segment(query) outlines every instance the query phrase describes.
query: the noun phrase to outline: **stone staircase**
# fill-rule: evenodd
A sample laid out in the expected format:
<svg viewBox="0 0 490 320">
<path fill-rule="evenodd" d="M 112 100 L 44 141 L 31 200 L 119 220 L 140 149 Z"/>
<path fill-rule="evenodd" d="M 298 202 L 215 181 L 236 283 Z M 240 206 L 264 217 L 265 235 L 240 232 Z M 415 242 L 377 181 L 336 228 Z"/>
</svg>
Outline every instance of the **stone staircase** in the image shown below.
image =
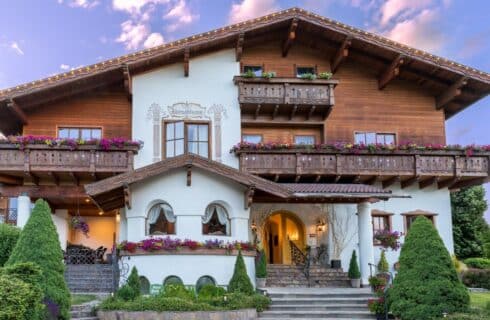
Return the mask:
<svg viewBox="0 0 490 320">
<path fill-rule="evenodd" d="M 70 265 L 71 264 L 65 266 L 65 278 L 70 291 L 73 293 L 87 293 L 108 294 L 113 292 L 114 282 L 112 265 L 102 264 L 90 264 Z"/>
<path fill-rule="evenodd" d="M 81 305 L 73 305 L 71 308 L 70 314 L 71 316 L 71 320 L 98 320 L 98 317 L 95 315 L 94 306 L 93 304 L 83 304 Z"/>
<path fill-rule="evenodd" d="M 367 307 L 368 299 L 374 297 L 369 289 L 339 288 L 268 288 L 266 290 L 272 302 L 269 309 L 259 314 L 259 319 L 265 320 L 282 319 L 295 320 L 320 319 L 324 320 L 343 319 L 357 320 L 366 319 L 376 319 L 376 317 L 370 313 Z"/>
<path fill-rule="evenodd" d="M 311 266 L 309 273 L 309 282 L 303 271 L 303 266 L 289 265 L 270 264 L 266 266 L 268 274 L 266 283 L 267 287 L 350 287 L 350 282 L 347 273 L 343 272 L 342 269 L 335 269 L 318 266 Z"/>
</svg>

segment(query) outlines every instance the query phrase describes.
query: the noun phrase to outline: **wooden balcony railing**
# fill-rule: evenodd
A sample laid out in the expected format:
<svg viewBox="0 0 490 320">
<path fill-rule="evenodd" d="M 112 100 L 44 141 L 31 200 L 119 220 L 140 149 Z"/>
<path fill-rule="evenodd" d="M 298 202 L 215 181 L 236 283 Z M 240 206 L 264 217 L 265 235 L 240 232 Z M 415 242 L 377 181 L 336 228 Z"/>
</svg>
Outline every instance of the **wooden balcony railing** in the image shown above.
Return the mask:
<svg viewBox="0 0 490 320">
<path fill-rule="evenodd" d="M 361 152 L 357 154 L 318 150 L 307 151 L 303 150 L 252 150 L 236 152 L 240 158 L 240 169 L 250 173 L 277 180 L 289 180 L 294 179 L 296 182 L 306 180 L 314 182 L 361 182 L 365 183 L 384 182 L 385 187 L 397 181 L 401 182 L 403 187 L 418 182 L 427 185 L 430 181 L 436 182 L 441 186 L 451 186 L 455 187 L 473 183 L 480 184 L 488 180 L 489 172 L 490 153 L 478 153 L 467 157 L 463 151 L 442 152 L 438 151 L 405 152 L 401 151 L 391 152 L 379 152 L 375 153 Z"/>
</svg>

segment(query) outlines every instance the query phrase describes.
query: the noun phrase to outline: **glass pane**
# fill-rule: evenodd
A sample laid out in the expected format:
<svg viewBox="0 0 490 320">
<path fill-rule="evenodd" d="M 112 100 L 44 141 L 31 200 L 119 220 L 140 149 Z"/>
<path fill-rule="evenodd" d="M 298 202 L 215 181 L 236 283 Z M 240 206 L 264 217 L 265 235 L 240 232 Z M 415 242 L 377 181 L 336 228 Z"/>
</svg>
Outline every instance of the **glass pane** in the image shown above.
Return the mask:
<svg viewBox="0 0 490 320">
<path fill-rule="evenodd" d="M 249 71 L 253 72 L 255 76 L 261 76 L 262 74 L 262 67 L 260 66 L 244 66 L 244 73 L 248 73 Z"/>
<path fill-rule="evenodd" d="M 183 139 L 184 137 L 184 123 L 182 122 L 176 122 L 175 125 L 175 139 Z"/>
<path fill-rule="evenodd" d="M 61 138 L 65 139 L 69 137 L 69 129 L 65 128 L 60 128 L 58 132 L 58 137 Z"/>
<path fill-rule="evenodd" d="M 200 142 L 199 145 L 199 155 L 200 155 L 207 158 L 208 156 L 208 143 L 206 142 Z"/>
<path fill-rule="evenodd" d="M 315 143 L 315 139 L 314 136 L 295 136 L 295 144 L 305 144 L 312 145 Z"/>
<path fill-rule="evenodd" d="M 199 141 L 208 141 L 208 125 L 199 125 Z"/>
<path fill-rule="evenodd" d="M 174 144 L 173 140 L 168 142 L 166 142 L 166 157 L 171 157 L 175 155 Z"/>
<path fill-rule="evenodd" d="M 257 144 L 262 142 L 262 136 L 260 135 L 243 135 L 242 139 L 244 142 Z"/>
<path fill-rule="evenodd" d="M 393 144 L 394 146 L 395 142 L 395 135 L 393 134 L 385 134 L 384 137 L 384 143 L 387 144 Z"/>
<path fill-rule="evenodd" d="M 102 137 L 102 130 L 100 129 L 92 129 L 92 133 L 91 138 L 94 139 L 101 139 Z"/>
<path fill-rule="evenodd" d="M 175 124 L 173 123 L 170 123 L 166 124 L 166 137 L 165 135 L 166 141 L 175 139 L 174 138 L 174 134 Z"/>
<path fill-rule="evenodd" d="M 17 198 L 9 198 L 9 208 L 17 208 Z"/>
<path fill-rule="evenodd" d="M 188 142 L 188 151 L 189 153 L 193 153 L 197 154 L 198 152 L 198 143 L 196 142 Z"/>
<path fill-rule="evenodd" d="M 70 129 L 69 130 L 69 138 L 74 139 L 79 139 L 79 129 L 77 128 L 72 128 Z"/>
<path fill-rule="evenodd" d="M 355 143 L 358 144 L 366 144 L 365 134 L 363 133 L 355 133 Z"/>
<path fill-rule="evenodd" d="M 370 132 L 364 134 L 366 134 L 366 144 L 372 144 L 376 143 L 376 134 L 374 133 L 368 133 Z"/>
<path fill-rule="evenodd" d="M 175 141 L 175 156 L 184 154 L 184 140 L 182 139 L 180 139 Z"/>
<path fill-rule="evenodd" d="M 188 141 L 198 141 L 198 125 L 188 125 L 187 128 L 187 137 Z"/>
<path fill-rule="evenodd" d="M 315 74 L 315 69 L 312 67 L 297 67 L 297 77 L 300 77 L 305 74 Z"/>
<path fill-rule="evenodd" d="M 90 140 L 91 138 L 91 129 L 82 129 L 81 132 L 81 138 L 84 140 Z"/>
</svg>

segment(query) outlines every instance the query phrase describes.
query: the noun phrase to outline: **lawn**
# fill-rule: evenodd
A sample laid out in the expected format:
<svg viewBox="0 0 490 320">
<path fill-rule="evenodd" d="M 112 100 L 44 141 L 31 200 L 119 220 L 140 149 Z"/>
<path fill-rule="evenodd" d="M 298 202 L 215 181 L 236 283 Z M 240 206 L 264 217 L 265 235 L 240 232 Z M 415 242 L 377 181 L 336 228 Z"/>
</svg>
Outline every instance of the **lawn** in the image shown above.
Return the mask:
<svg viewBox="0 0 490 320">
<path fill-rule="evenodd" d="M 98 298 L 94 295 L 80 294 L 72 294 L 71 297 L 71 304 L 73 305 L 77 305 L 92 301 L 97 299 Z"/>
<path fill-rule="evenodd" d="M 490 292 L 472 292 L 471 294 L 470 292 L 471 302 L 471 306 L 476 308 L 485 309 L 488 303 L 489 305 L 490 303 Z"/>
</svg>

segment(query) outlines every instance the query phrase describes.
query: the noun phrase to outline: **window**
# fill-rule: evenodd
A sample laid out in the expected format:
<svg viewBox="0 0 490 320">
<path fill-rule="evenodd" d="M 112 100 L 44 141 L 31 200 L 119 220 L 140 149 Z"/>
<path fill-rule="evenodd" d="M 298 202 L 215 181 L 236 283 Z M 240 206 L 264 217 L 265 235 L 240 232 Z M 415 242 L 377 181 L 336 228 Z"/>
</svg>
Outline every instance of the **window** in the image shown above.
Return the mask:
<svg viewBox="0 0 490 320">
<path fill-rule="evenodd" d="M 261 135 L 249 134 L 244 134 L 246 135 L 242 135 L 242 141 L 244 142 L 257 144 L 262 142 L 262 137 Z"/>
<path fill-rule="evenodd" d="M 85 140 L 98 139 L 102 138 L 102 128 L 92 128 L 70 127 L 58 127 L 58 138 L 69 139 L 81 139 Z"/>
<path fill-rule="evenodd" d="M 297 67 L 296 70 L 296 76 L 299 78 L 306 74 L 316 74 L 316 68 L 314 67 Z"/>
<path fill-rule="evenodd" d="M 163 284 L 164 286 L 169 285 L 183 285 L 183 283 L 182 279 L 177 276 L 173 275 L 172 275 L 165 278 Z"/>
<path fill-rule="evenodd" d="M 243 69 L 244 73 L 252 72 L 256 77 L 258 77 L 262 76 L 263 70 L 262 66 L 250 66 L 247 65 L 246 67 L 245 65 Z"/>
<path fill-rule="evenodd" d="M 386 230 L 390 231 L 392 230 L 391 221 L 391 216 L 394 214 L 386 212 L 377 210 L 373 210 L 371 214 L 372 218 L 373 233 L 373 237 L 378 232 Z M 378 241 L 374 239 L 373 241 L 374 245 L 379 245 L 379 241 Z"/>
<path fill-rule="evenodd" d="M 202 219 L 203 227 L 203 234 L 208 235 L 230 235 L 230 223 L 229 219 L 228 214 L 225 208 L 220 205 L 216 204 L 212 204 L 207 207 L 205 214 Z"/>
<path fill-rule="evenodd" d="M 294 143 L 297 144 L 304 144 L 311 145 L 315 144 L 315 136 L 309 135 L 299 135 L 294 137 Z"/>
<path fill-rule="evenodd" d="M 171 122 L 165 123 L 165 155 L 167 158 L 177 156 L 186 153 L 194 153 L 204 157 L 209 157 L 209 125 L 206 123 L 202 123 L 184 122 L 181 121 L 177 122 Z"/>
<path fill-rule="evenodd" d="M 175 226 L 176 218 L 171 207 L 166 203 L 162 202 L 156 204 L 150 208 L 148 215 L 147 222 L 147 233 L 150 235 L 156 235 L 175 234 Z"/>
<path fill-rule="evenodd" d="M 395 144 L 396 142 L 395 138 L 395 134 L 391 133 L 386 133 L 364 132 L 356 132 L 355 135 L 355 143 L 358 144 L 376 144 L 374 143 L 383 144 Z"/>
<path fill-rule="evenodd" d="M 140 276 L 139 278 L 140 286 L 140 292 L 142 295 L 146 295 L 150 294 L 150 284 L 149 280 L 145 277 L 144 276 Z"/>
<path fill-rule="evenodd" d="M 408 213 L 407 214 L 403 214 L 405 217 L 405 227 L 406 233 L 409 231 L 410 227 L 415 220 L 420 216 L 424 216 L 427 218 L 434 224 L 434 218 L 435 214 L 429 213 L 416 213 L 412 214 Z"/>
<path fill-rule="evenodd" d="M 208 276 L 201 276 L 196 283 L 196 292 L 199 293 L 199 292 L 205 285 L 209 285 L 216 286 L 216 282 L 215 281 L 212 277 Z"/>
</svg>

